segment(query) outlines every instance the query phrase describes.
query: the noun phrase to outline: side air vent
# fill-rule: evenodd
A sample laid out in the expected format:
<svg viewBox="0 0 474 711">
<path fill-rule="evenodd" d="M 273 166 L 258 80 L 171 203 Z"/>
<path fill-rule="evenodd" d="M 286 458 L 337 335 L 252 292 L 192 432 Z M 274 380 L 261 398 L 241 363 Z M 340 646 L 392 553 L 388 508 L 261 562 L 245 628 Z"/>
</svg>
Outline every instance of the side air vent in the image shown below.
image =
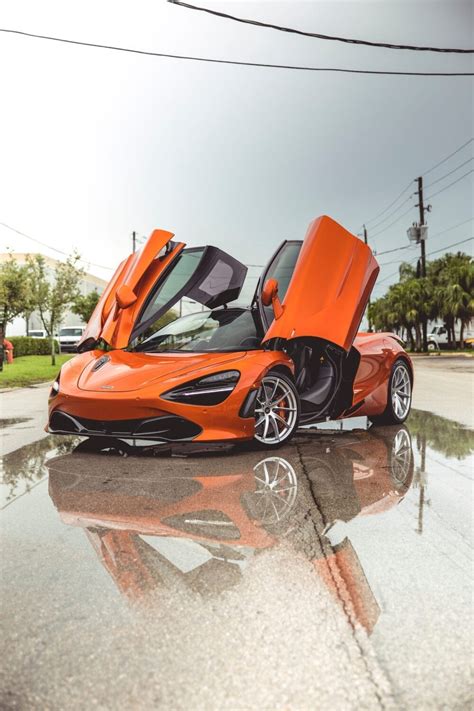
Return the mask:
<svg viewBox="0 0 474 711">
<path fill-rule="evenodd" d="M 100 357 L 94 365 L 92 369 L 93 372 L 97 371 L 102 367 L 110 360 L 110 356 L 106 355 Z"/>
</svg>

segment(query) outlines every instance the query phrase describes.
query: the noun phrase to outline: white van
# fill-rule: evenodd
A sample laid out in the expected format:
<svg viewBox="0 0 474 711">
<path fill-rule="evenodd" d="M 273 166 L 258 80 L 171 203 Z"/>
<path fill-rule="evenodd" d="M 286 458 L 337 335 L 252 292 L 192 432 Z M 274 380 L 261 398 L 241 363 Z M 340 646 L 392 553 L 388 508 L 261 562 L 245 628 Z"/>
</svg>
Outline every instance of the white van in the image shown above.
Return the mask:
<svg viewBox="0 0 474 711">
<path fill-rule="evenodd" d="M 61 352 L 76 352 L 78 343 L 82 337 L 85 327 L 64 327 L 59 330 L 59 334 L 58 339 L 60 346 Z"/>
</svg>

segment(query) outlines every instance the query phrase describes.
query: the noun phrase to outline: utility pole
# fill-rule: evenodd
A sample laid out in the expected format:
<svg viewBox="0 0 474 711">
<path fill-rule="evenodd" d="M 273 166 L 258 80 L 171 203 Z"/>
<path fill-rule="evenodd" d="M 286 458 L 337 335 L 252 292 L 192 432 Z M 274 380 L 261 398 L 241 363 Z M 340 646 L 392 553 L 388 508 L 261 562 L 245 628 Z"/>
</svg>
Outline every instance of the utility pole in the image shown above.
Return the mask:
<svg viewBox="0 0 474 711">
<path fill-rule="evenodd" d="M 429 211 L 429 206 L 425 208 L 423 196 L 423 177 L 421 176 L 417 178 L 418 188 L 418 203 L 420 219 L 419 225 L 420 229 L 421 262 L 421 276 L 422 278 L 426 277 L 426 262 L 425 239 L 425 230 L 422 229 L 425 224 L 425 211 Z M 427 319 L 425 315 L 422 316 L 422 348 L 423 352 L 427 352 Z"/>
<path fill-rule="evenodd" d="M 367 311 L 368 327 L 368 331 L 372 333 L 372 329 L 370 317 L 370 305 L 371 303 L 370 296 L 369 294 Z M 364 223 L 363 228 L 364 243 L 368 246 L 368 235 L 366 227 Z"/>
<path fill-rule="evenodd" d="M 134 254 L 136 250 L 136 233 L 134 230 L 132 233 L 132 250 Z"/>
</svg>

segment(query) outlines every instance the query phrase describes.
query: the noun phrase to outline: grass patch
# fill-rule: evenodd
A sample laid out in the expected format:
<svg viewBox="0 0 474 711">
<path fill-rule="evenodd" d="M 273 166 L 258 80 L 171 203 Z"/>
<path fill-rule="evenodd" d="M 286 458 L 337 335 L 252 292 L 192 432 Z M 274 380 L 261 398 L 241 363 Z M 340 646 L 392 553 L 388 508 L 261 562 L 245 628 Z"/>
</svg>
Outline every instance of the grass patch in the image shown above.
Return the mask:
<svg viewBox="0 0 474 711">
<path fill-rule="evenodd" d="M 51 355 L 38 355 L 36 356 L 25 356 L 14 358 L 13 363 L 9 365 L 4 363 L 3 371 L 0 372 L 0 389 L 23 386 L 28 386 L 37 383 L 53 381 L 63 363 L 70 359 L 72 355 L 64 355 L 56 356 L 56 366 L 51 366 Z"/>
</svg>

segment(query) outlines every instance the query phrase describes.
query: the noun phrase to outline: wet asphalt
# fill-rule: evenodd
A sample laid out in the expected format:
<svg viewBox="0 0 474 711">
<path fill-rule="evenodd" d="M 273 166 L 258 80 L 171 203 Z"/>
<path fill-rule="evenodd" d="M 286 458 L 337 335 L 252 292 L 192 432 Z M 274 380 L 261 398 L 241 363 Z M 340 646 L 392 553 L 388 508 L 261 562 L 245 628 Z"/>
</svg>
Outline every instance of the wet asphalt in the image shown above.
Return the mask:
<svg viewBox="0 0 474 711">
<path fill-rule="evenodd" d="M 416 360 L 415 408 L 405 426 L 373 428 L 363 417 L 299 433 L 289 445 L 273 452 L 234 448 L 143 449 L 140 454 L 117 442 L 94 448 L 78 438 L 53 437 L 43 433 L 46 386 L 0 394 L 2 458 L 1 479 L 1 628 L 0 709 L 287 709 L 472 708 L 472 488 L 474 433 L 465 425 L 472 421 L 472 362 L 462 358 Z M 454 398 L 445 390 L 451 386 L 464 392 Z"/>
</svg>

